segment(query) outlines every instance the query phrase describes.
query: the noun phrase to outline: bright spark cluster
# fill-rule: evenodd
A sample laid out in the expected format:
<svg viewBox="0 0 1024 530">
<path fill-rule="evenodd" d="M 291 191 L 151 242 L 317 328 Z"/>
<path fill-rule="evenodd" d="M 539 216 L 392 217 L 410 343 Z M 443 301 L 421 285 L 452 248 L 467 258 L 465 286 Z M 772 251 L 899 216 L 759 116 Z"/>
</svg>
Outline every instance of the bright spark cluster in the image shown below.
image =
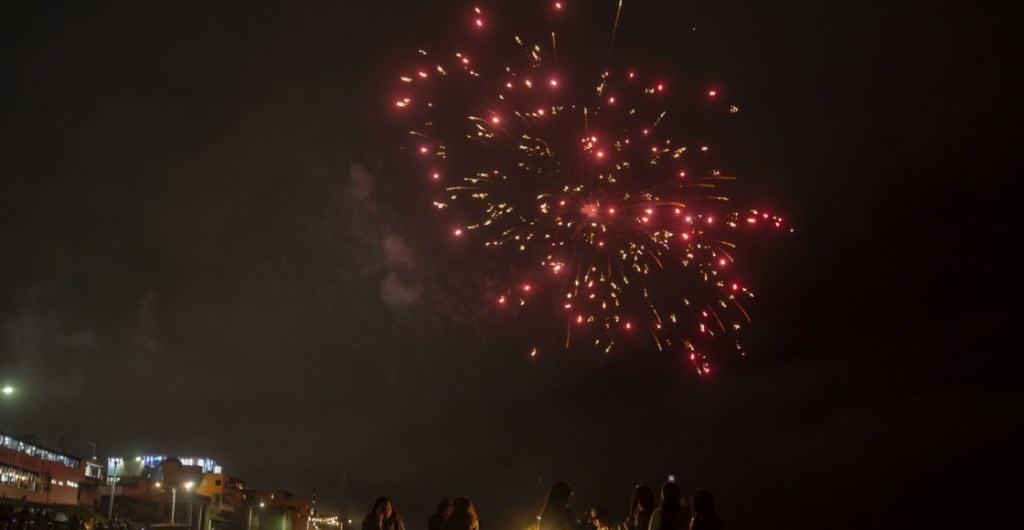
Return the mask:
<svg viewBox="0 0 1024 530">
<path fill-rule="evenodd" d="M 553 32 L 537 42 L 516 34 L 500 34 L 500 21 L 487 18 L 485 9 L 475 7 L 466 19 L 455 22 L 468 40 L 464 48 L 420 50 L 399 80 L 394 106 L 398 115 L 412 125 L 410 149 L 424 165 L 424 178 L 435 189 L 434 206 L 442 211 L 453 238 L 469 241 L 505 258 L 513 275 L 501 291 L 485 293 L 491 303 L 510 308 L 539 302 L 560 312 L 566 348 L 580 338 L 609 353 L 620 342 L 644 333 L 659 350 L 683 354 L 701 375 L 711 372 L 711 357 L 725 347 L 744 355 L 736 335 L 751 320 L 744 304 L 755 295 L 734 272 L 735 234 L 783 228 L 782 218 L 764 211 L 730 209 L 722 187 L 734 179 L 718 169 L 716 149 L 703 141 L 699 130 L 675 138 L 666 124 L 678 109 L 691 108 L 704 115 L 720 112 L 725 119 L 739 108 L 719 102 L 723 90 L 712 86 L 686 92 L 701 95 L 688 102 L 673 100 L 673 87 L 664 79 L 628 68 L 608 68 L 589 76 L 559 54 L 557 35 Z M 569 8 L 563 2 L 553 2 L 547 16 L 562 17 Z"/>
</svg>

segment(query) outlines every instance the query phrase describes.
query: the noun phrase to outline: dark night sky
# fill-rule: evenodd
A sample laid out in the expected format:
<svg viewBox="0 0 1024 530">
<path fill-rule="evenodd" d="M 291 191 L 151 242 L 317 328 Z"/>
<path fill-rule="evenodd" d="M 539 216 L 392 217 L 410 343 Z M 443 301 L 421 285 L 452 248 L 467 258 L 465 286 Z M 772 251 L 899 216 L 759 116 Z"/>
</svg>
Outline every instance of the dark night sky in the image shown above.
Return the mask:
<svg viewBox="0 0 1024 530">
<path fill-rule="evenodd" d="M 673 472 L 685 490 L 711 488 L 730 528 L 977 527 L 1008 506 L 1024 402 L 1013 329 L 1019 318 L 1019 207 L 1009 189 L 1020 172 L 1021 77 L 1011 16 L 994 1 L 954 7 L 925 2 L 684 2 L 627 0 L 618 41 L 621 53 L 645 52 L 669 65 L 685 63 L 726 87 L 742 109 L 730 146 L 738 173 L 757 197 L 787 215 L 797 232 L 757 247 L 755 330 L 745 343 L 755 355 L 701 380 L 677 358 L 637 350 L 607 359 L 589 352 L 566 351 L 533 361 L 508 344 L 520 328 L 479 314 L 473 257 L 451 250 L 390 138 L 386 88 L 395 73 L 394 58 L 452 29 L 444 22 L 460 3 L 438 10 L 426 1 L 318 2 L 254 8 L 250 3 L 92 3 L 5 14 L 0 33 L 3 71 L 0 176 L 0 381 L 19 388 L 0 404 L 0 430 L 74 444 L 96 442 L 100 454 L 208 454 L 255 487 L 287 489 L 307 498 L 315 488 L 321 507 L 361 517 L 377 495 L 391 495 L 411 530 L 422 527 L 437 500 L 457 494 L 475 499 L 486 529 L 517 529 L 539 507 L 551 482 L 564 479 L 576 488 L 575 510 L 603 504 L 622 517 L 636 482 L 658 487 Z M 587 2 L 590 20 L 607 22 L 610 2 Z"/>
</svg>

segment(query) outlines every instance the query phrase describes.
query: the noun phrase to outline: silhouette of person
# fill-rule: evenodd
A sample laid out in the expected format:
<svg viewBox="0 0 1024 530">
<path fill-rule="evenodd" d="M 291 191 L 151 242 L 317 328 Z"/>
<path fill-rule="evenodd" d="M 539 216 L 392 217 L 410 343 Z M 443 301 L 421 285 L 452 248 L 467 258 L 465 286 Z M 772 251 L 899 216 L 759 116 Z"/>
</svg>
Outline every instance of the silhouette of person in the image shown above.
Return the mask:
<svg viewBox="0 0 1024 530">
<path fill-rule="evenodd" d="M 691 501 L 690 505 L 693 513 L 689 525 L 689 530 L 722 530 L 724 527 L 724 521 L 717 515 L 714 500 L 710 492 L 704 489 L 697 489 L 691 497 Z"/>
<path fill-rule="evenodd" d="M 468 497 L 457 497 L 451 501 L 451 514 L 441 527 L 444 530 L 479 530 L 479 519 L 473 502 Z"/>
<path fill-rule="evenodd" d="M 630 505 L 629 514 L 626 519 L 622 524 L 622 530 L 648 530 L 650 519 L 656 506 L 653 491 L 648 485 L 640 484 L 635 487 Z"/>
<path fill-rule="evenodd" d="M 539 530 L 576 530 L 576 520 L 568 504 L 573 492 L 569 485 L 560 481 L 554 484 L 548 494 L 540 515 Z"/>
<path fill-rule="evenodd" d="M 593 526 L 596 530 L 615 530 L 615 525 L 610 516 L 608 509 L 603 506 L 593 508 L 590 513 Z"/>
<path fill-rule="evenodd" d="M 679 487 L 675 482 L 670 480 L 663 485 L 661 492 L 661 501 L 652 513 L 648 528 L 650 530 L 683 530 L 687 528 L 690 517 L 688 506 L 683 506 Z"/>
<path fill-rule="evenodd" d="M 430 518 L 428 524 L 428 530 L 440 530 L 443 524 L 450 516 L 452 512 L 452 503 L 451 499 L 445 498 L 439 504 Z"/>
<path fill-rule="evenodd" d="M 386 497 L 381 497 L 376 500 L 372 509 L 366 516 L 362 524 L 362 530 L 405 530 L 404 524 L 401 518 L 395 509 L 390 499 Z"/>
</svg>

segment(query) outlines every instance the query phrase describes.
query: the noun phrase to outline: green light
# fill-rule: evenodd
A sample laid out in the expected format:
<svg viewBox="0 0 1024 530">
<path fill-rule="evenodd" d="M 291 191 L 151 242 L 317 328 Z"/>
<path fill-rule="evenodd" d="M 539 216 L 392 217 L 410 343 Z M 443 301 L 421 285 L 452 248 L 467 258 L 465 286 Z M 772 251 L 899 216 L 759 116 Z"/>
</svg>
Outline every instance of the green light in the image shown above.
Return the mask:
<svg viewBox="0 0 1024 530">
<path fill-rule="evenodd" d="M 4 395 L 10 395 L 14 393 L 14 389 L 13 387 L 8 385 L 3 387 L 2 391 Z"/>
</svg>

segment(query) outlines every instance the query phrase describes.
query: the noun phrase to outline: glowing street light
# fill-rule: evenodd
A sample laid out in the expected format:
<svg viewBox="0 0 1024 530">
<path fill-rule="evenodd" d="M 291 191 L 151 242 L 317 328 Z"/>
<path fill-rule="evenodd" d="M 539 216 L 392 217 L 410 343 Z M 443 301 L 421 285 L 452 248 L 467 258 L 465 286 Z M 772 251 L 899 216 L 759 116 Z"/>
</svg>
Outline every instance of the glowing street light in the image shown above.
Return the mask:
<svg viewBox="0 0 1024 530">
<path fill-rule="evenodd" d="M 252 514 L 254 505 L 250 505 L 248 513 L 247 529 L 245 530 L 252 530 L 252 522 L 253 518 Z M 262 501 L 259 503 L 259 507 L 262 508 L 266 505 Z"/>
<path fill-rule="evenodd" d="M 109 500 L 108 513 L 108 521 L 112 521 L 113 511 L 114 499 L 116 492 L 116 486 L 118 477 L 117 472 L 118 464 L 123 462 L 119 458 L 114 460 L 114 467 L 113 474 L 111 478 L 111 488 Z"/>
<path fill-rule="evenodd" d="M 190 493 L 189 497 L 188 512 L 188 524 L 191 529 L 192 526 L 193 508 L 194 500 L 191 495 L 192 488 L 194 487 L 194 482 L 190 481 L 184 484 L 186 491 Z"/>
<path fill-rule="evenodd" d="M 172 495 L 171 518 L 171 524 L 175 523 L 175 519 L 176 499 L 177 486 L 172 486 Z M 183 486 L 186 490 L 190 490 L 194 486 L 194 482 L 190 481 L 183 484 Z"/>
<path fill-rule="evenodd" d="M 15 391 L 14 387 L 13 387 L 9 385 L 5 385 L 2 390 L 3 395 L 12 395 Z"/>
</svg>

